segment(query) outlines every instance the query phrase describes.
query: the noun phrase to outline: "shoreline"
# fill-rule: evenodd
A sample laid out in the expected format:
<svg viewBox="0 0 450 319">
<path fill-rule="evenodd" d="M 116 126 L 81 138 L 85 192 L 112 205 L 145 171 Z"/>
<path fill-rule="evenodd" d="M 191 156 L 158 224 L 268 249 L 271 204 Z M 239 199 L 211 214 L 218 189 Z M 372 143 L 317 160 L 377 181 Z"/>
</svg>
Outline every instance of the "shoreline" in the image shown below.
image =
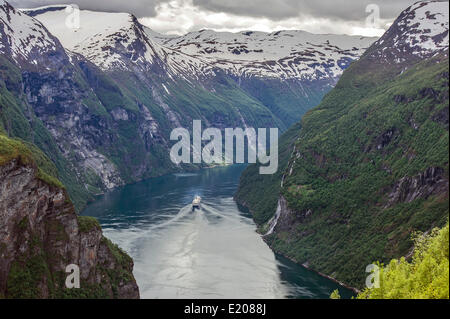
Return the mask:
<svg viewBox="0 0 450 319">
<path fill-rule="evenodd" d="M 343 287 L 352 291 L 356 294 L 362 292 L 358 289 L 338 280 L 335 278 L 313 269 L 305 264 L 306 263 L 301 263 L 296 260 L 295 259 L 280 252 L 275 250 L 268 242 L 265 237 L 260 231 L 260 229 L 263 225 L 254 224 L 258 227 L 256 231 L 261 237 L 266 244 L 274 253 L 284 257 L 298 265 L 323 277 L 332 281 L 338 284 Z M 234 197 L 234 199 L 237 204 L 239 209 L 243 208 L 245 210 L 251 215 L 253 216 L 252 210 L 244 203 L 239 202 Z"/>
<path fill-rule="evenodd" d="M 284 257 L 298 265 L 321 276 L 338 284 L 343 287 L 352 291 L 356 294 L 362 292 L 358 289 L 354 287 L 348 285 L 340 281 L 335 278 L 325 274 L 310 267 L 306 265 L 299 262 L 293 258 L 275 250 L 272 247 L 266 240 L 263 235 L 262 237 L 264 241 L 268 246 L 274 253 Z"/>
</svg>

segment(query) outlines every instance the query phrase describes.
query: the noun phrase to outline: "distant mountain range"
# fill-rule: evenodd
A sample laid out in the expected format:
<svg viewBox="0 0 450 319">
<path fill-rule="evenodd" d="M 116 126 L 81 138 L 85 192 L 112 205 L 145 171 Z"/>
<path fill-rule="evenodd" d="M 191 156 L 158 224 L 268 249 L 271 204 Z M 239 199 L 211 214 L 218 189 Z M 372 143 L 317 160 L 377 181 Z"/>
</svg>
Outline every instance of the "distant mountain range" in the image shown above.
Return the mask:
<svg viewBox="0 0 450 319">
<path fill-rule="evenodd" d="M 190 168 L 176 166 L 169 161 L 170 131 L 179 125 L 190 129 L 193 119 L 202 120 L 205 125 L 221 128 L 228 127 L 276 127 L 285 130 L 311 108 L 319 103 L 323 96 L 334 86 L 342 72 L 377 39 L 350 36 L 316 35 L 300 31 L 283 31 L 271 34 L 245 32 L 236 34 L 202 31 L 175 38 L 160 35 L 145 27 L 132 14 L 80 11 L 80 29 L 69 28 L 65 22 L 69 15 L 64 5 L 25 10 L 17 10 L 2 0 L 0 6 L 0 35 L 2 101 L 0 115 L 0 126 L 7 135 L 32 142 L 44 151 L 57 166 L 61 180 L 66 186 L 77 207 L 81 208 L 90 196 L 119 185 L 166 173 Z"/>
<path fill-rule="evenodd" d="M 133 15 L 124 13 L 109 13 L 80 10 L 80 29 L 71 29 L 66 26 L 66 19 L 68 15 L 65 10 L 66 6 L 52 6 L 23 11 L 41 21 L 48 30 L 59 39 L 67 50 L 80 54 L 104 70 L 122 69 L 129 70 L 129 65 L 125 60 L 131 59 L 133 64 L 150 65 L 160 62 L 167 72 L 174 76 L 179 76 L 196 79 L 214 77 L 214 70 L 219 69 L 232 76 L 307 80 L 311 81 L 337 79 L 353 60 L 357 59 L 377 38 L 328 34 L 323 36 L 302 31 L 278 31 L 270 34 L 252 31 L 236 33 L 218 32 L 203 30 L 178 37 L 162 35 L 140 24 Z"/>
</svg>

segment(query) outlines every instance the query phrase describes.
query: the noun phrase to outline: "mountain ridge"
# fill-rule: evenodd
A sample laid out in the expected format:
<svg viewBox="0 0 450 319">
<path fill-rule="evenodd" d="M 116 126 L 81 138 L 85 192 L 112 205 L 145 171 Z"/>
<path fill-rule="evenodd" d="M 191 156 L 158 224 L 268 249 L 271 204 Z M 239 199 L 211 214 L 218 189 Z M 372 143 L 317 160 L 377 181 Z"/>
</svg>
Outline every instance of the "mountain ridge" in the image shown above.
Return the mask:
<svg viewBox="0 0 450 319">
<path fill-rule="evenodd" d="M 414 12 L 422 12 L 421 18 L 437 12 L 445 12 L 446 3 L 420 2 L 405 10 L 387 32 L 356 62 L 347 69 L 333 90 L 326 95 L 320 105 L 308 112 L 298 124 L 280 138 L 281 170 L 275 177 L 257 176 L 257 166 L 251 166 L 243 173 L 238 191 L 235 197 L 238 202 L 251 211 L 265 239 L 273 249 L 307 267 L 325 274 L 354 287 L 362 288 L 366 276 L 365 267 L 376 260 L 383 262 L 409 254 L 412 244 L 410 234 L 416 231 L 427 231 L 436 226 L 444 226 L 448 216 L 448 42 L 444 43 L 444 48 L 437 46 L 430 52 L 415 43 L 409 46 L 405 42 L 402 50 L 390 47 L 388 40 L 402 30 L 397 26 Z M 389 62 L 378 60 L 378 53 L 384 48 L 378 43 L 385 43 L 387 50 L 394 49 Z M 409 58 L 419 51 L 424 58 Z M 436 21 L 449 25 L 445 19 Z M 276 195 L 259 196 L 268 192 Z M 439 34 L 448 34 L 448 28 Z M 416 23 L 411 29 L 414 35 Z M 424 42 L 430 38 L 423 37 Z"/>
<path fill-rule="evenodd" d="M 351 60 L 360 55 L 377 38 L 367 38 L 359 36 L 333 35 L 317 35 L 302 31 L 280 31 L 269 34 L 251 31 L 238 33 L 215 32 L 210 30 L 205 30 L 189 33 L 183 36 L 175 37 L 157 34 L 147 27 L 143 26 L 133 15 L 124 13 L 111 13 L 80 10 L 80 29 L 71 31 L 64 24 L 66 15 L 61 13 L 65 6 L 52 6 L 47 8 L 43 7 L 36 9 L 24 9 L 24 11 L 40 20 L 56 35 L 60 38 L 67 49 L 80 53 L 86 50 L 90 52 L 86 55 L 91 61 L 104 69 L 110 68 L 102 59 L 95 59 L 107 45 L 102 45 L 102 40 L 109 36 L 108 32 L 117 32 L 124 29 L 129 29 L 128 22 L 132 22 L 133 26 L 147 34 L 157 56 L 170 58 L 166 63 L 174 73 L 187 73 L 179 70 L 176 66 L 181 64 L 183 68 L 188 68 L 197 76 L 210 76 L 216 67 L 234 76 L 248 76 L 271 77 L 287 79 L 297 78 L 298 79 L 319 80 L 325 77 L 338 77 Z M 89 34 L 93 25 L 97 26 L 103 15 L 106 20 L 102 27 L 103 31 Z M 81 37 L 82 41 L 74 42 L 77 37 Z M 246 48 L 251 44 L 255 48 Z M 197 66 L 189 68 L 190 64 Z M 91 17 L 96 17 L 94 22 Z M 293 38 L 290 42 L 289 36 Z"/>
<path fill-rule="evenodd" d="M 57 165 L 62 180 L 79 210 L 93 196 L 114 187 L 171 172 L 197 168 L 192 166 L 180 167 L 171 163 L 169 158 L 170 132 L 177 127 L 191 127 L 193 119 L 201 119 L 208 127 L 276 127 L 283 131 L 309 109 L 320 101 L 323 96 L 336 82 L 338 74 L 311 79 L 273 77 L 269 76 L 239 76 L 206 60 L 156 43 L 135 17 L 126 13 L 103 13 L 80 10 L 80 29 L 67 28 L 65 21 L 69 14 L 65 10 L 66 6 L 55 6 L 26 11 L 28 15 L 3 3 L 0 53 L 4 60 L 2 76 L 4 95 L 15 99 L 15 103 L 3 102 L 0 116 L 3 129 L 8 135 L 36 143 Z M 28 58 L 17 60 L 9 49 L 9 43 L 32 47 L 35 43 L 52 43 L 41 53 L 38 46 L 32 50 L 39 52 L 39 63 L 29 63 Z M 22 42 L 10 24 L 12 19 L 23 19 L 22 27 L 33 26 L 27 32 L 31 34 L 35 42 Z M 356 53 L 350 58 L 339 69 L 346 68 Z M 315 74 L 315 66 L 310 71 Z M 263 65 L 273 64 L 269 61 Z"/>
</svg>

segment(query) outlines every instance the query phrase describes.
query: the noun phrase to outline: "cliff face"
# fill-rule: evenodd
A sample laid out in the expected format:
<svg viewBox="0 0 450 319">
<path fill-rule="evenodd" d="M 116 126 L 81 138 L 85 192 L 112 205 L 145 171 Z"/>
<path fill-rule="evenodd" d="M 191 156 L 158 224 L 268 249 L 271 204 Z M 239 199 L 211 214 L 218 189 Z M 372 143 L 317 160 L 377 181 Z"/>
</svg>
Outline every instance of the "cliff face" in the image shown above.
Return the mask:
<svg viewBox="0 0 450 319">
<path fill-rule="evenodd" d="M 39 176 L 39 169 L 33 164 L 24 164 L 19 156 L 0 167 L 0 297 L 12 298 L 139 298 L 139 291 L 132 273 L 133 265 L 132 259 L 102 235 L 101 228 L 95 219 L 77 216 L 65 190 L 43 181 Z M 66 267 L 71 264 L 79 265 L 81 288 L 67 289 L 65 283 L 67 276 Z"/>
</svg>

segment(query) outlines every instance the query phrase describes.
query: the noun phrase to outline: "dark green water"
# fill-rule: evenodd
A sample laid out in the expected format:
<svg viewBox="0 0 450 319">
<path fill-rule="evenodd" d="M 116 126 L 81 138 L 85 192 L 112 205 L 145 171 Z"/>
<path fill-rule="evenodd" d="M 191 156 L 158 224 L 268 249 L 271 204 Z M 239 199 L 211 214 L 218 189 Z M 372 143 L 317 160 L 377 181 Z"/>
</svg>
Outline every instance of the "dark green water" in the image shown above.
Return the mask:
<svg viewBox="0 0 450 319">
<path fill-rule="evenodd" d="M 334 289 L 339 289 L 341 296 L 346 299 L 353 295 L 350 291 L 280 256 L 274 254 L 255 231 L 256 227 L 249 216 L 239 211 L 232 197 L 236 190 L 241 172 L 245 166 L 230 166 L 203 170 L 193 174 L 176 174 L 153 179 L 116 189 L 98 198 L 98 200 L 87 207 L 83 214 L 97 217 L 101 222 L 105 235 L 118 244 L 132 256 L 135 262 L 134 273 L 139 286 L 142 298 L 328 298 Z M 195 195 L 202 196 L 202 208 L 193 212 L 190 204 Z"/>
</svg>

